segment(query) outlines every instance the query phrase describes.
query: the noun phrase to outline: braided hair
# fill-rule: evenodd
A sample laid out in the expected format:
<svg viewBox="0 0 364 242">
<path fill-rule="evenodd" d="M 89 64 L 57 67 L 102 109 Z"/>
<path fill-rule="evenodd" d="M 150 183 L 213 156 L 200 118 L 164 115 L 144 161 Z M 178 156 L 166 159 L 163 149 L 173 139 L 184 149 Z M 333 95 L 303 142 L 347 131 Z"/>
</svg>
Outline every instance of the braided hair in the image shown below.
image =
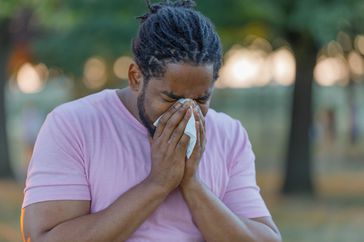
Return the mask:
<svg viewBox="0 0 364 242">
<path fill-rule="evenodd" d="M 164 75 L 167 63 L 187 63 L 196 65 L 213 64 L 213 82 L 218 78 L 218 72 L 221 66 L 222 52 L 221 43 L 213 25 L 210 20 L 195 9 L 195 2 L 191 0 L 185 0 L 171 1 L 167 0 L 160 3 L 151 4 L 149 0 L 145 1 L 150 12 L 136 18 L 140 20 L 140 24 L 136 38 L 132 42 L 132 49 L 134 58 L 142 73 L 146 82 L 152 77 L 160 77 Z"/>
</svg>

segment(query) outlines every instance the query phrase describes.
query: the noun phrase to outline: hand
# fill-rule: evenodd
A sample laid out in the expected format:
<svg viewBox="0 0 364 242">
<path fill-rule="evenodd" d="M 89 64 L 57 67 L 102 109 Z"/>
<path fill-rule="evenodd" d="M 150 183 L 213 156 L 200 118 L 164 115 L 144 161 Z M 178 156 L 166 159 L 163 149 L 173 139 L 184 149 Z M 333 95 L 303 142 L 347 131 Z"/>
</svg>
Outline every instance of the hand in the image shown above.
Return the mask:
<svg viewBox="0 0 364 242">
<path fill-rule="evenodd" d="M 189 140 L 188 136 L 184 134 L 185 128 L 192 113 L 191 109 L 189 108 L 190 104 L 187 102 L 183 104 L 177 102 L 162 116 L 157 127 L 153 137 L 151 140 L 151 151 L 152 165 L 150 174 L 148 178 L 151 181 L 159 185 L 168 192 L 174 190 L 180 183 L 183 177 L 185 166 L 185 156 Z"/>
<path fill-rule="evenodd" d="M 183 178 L 181 184 L 180 184 L 182 189 L 186 186 L 192 181 L 197 181 L 199 180 L 197 172 L 198 167 L 204 151 L 205 149 L 206 142 L 205 131 L 205 119 L 201 111 L 198 107 L 197 104 L 194 108 L 194 114 L 196 122 L 195 124 L 197 137 L 196 144 L 190 158 L 186 160 L 185 170 Z"/>
</svg>

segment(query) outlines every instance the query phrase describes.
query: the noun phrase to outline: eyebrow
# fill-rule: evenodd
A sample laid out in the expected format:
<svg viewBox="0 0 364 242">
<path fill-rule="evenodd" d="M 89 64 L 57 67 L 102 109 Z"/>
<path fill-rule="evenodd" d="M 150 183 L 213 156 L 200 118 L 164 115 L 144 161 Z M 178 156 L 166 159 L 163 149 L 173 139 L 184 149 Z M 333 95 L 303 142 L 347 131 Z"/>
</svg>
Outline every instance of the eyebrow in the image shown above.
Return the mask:
<svg viewBox="0 0 364 242">
<path fill-rule="evenodd" d="M 179 100 L 177 99 L 185 98 L 185 97 L 177 95 L 171 91 L 162 91 L 163 94 L 172 99 L 174 99 Z M 206 94 L 195 99 L 198 100 L 205 100 L 209 98 L 211 94 L 211 91 L 208 91 Z"/>
</svg>

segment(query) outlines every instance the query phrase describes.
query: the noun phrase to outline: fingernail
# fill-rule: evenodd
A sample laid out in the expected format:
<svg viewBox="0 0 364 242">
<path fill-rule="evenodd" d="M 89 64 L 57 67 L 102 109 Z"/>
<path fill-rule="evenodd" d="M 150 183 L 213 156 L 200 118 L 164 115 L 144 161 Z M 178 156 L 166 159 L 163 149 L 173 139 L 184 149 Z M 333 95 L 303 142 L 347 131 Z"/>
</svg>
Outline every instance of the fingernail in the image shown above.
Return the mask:
<svg viewBox="0 0 364 242">
<path fill-rule="evenodd" d="M 188 109 L 186 114 L 187 116 L 191 116 L 191 109 Z"/>
</svg>

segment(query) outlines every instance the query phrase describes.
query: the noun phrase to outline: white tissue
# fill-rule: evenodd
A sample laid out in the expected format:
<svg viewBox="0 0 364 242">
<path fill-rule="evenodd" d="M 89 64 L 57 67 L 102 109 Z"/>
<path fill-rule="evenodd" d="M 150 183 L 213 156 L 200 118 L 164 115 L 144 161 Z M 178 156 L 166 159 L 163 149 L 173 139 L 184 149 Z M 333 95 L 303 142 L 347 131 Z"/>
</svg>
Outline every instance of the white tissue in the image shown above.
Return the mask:
<svg viewBox="0 0 364 242">
<path fill-rule="evenodd" d="M 184 133 L 190 137 L 189 142 L 186 153 L 187 158 L 189 159 L 192 154 L 194 148 L 196 144 L 197 139 L 195 123 L 195 119 L 192 111 L 192 114 L 186 126 Z M 183 103 L 192 99 L 180 99 L 177 101 L 183 104 Z M 164 115 L 162 115 L 154 122 L 154 126 L 157 126 L 159 122 L 160 118 Z M 191 107 L 190 107 L 191 109 L 193 108 Z"/>
</svg>

